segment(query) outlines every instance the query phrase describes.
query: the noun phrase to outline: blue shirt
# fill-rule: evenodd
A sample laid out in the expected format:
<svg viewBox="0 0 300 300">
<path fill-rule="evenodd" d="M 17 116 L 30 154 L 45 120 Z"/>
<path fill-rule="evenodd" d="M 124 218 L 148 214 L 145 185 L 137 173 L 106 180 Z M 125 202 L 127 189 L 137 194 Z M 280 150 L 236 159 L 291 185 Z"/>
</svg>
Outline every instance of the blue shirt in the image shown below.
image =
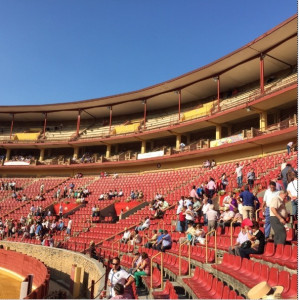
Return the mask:
<svg viewBox="0 0 300 300">
<path fill-rule="evenodd" d="M 161 235 L 159 235 L 157 239 L 157 242 L 158 244 L 165 235 L 163 234 Z"/>
<path fill-rule="evenodd" d="M 243 199 L 242 200 L 243 206 L 254 206 L 254 204 L 255 196 L 250 192 L 246 190 L 246 191 L 243 192 L 238 196 Z"/>
<path fill-rule="evenodd" d="M 169 234 L 165 234 L 167 235 L 164 235 L 164 238 L 162 242 L 162 246 L 165 247 L 172 245 L 172 239 L 170 235 Z"/>
</svg>

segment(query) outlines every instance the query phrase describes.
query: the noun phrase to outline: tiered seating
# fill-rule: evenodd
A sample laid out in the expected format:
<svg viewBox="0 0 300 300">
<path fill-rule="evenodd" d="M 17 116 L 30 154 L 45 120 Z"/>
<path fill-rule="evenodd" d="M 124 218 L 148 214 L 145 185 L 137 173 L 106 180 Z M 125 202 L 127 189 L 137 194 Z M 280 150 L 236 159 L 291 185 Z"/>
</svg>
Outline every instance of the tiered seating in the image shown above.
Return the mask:
<svg viewBox="0 0 300 300">
<path fill-rule="evenodd" d="M 153 299 L 178 299 L 178 296 L 173 286 L 169 280 L 168 279 L 165 283 L 165 287 L 163 291 L 159 292 L 160 291 L 152 292 Z"/>
<path fill-rule="evenodd" d="M 285 288 L 284 293 L 289 291 L 288 290 L 291 284 L 291 280 L 289 272 L 285 271 L 280 271 L 275 267 L 270 268 L 266 265 L 259 262 L 253 262 L 252 260 L 244 259 L 238 256 L 235 256 L 225 253 L 223 259 L 222 263 L 219 265 L 213 265 L 212 267 L 218 271 L 229 275 L 245 285 L 249 288 L 251 288 L 262 281 L 267 281 L 271 286 L 275 286 L 284 281 L 284 286 Z"/>
<path fill-rule="evenodd" d="M 224 284 L 211 274 L 202 269 L 196 267 L 194 275 L 192 278 L 183 278 L 183 280 L 192 290 L 195 295 L 200 299 L 243 299 L 243 297 L 237 295 L 234 291 L 230 291 L 229 287 L 224 285 Z"/>
</svg>

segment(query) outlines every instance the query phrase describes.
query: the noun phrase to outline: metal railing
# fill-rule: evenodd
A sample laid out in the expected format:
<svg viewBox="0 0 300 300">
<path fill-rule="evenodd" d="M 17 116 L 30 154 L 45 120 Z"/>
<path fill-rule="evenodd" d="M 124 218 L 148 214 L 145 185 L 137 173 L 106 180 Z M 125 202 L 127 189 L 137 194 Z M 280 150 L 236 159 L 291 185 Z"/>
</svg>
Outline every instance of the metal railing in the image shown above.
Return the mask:
<svg viewBox="0 0 300 300">
<path fill-rule="evenodd" d="M 258 222 L 259 221 L 258 216 L 258 212 L 264 209 L 262 208 L 260 208 L 256 210 L 255 215 L 255 220 Z"/>
<path fill-rule="evenodd" d="M 234 221 L 233 220 L 230 224 L 230 234 L 231 248 L 233 245 L 233 225 Z"/>
<path fill-rule="evenodd" d="M 215 262 L 217 262 L 217 245 L 216 234 L 216 230 L 214 229 L 212 230 L 207 233 L 206 232 L 205 241 L 205 245 L 206 249 L 204 250 L 206 250 L 205 254 L 206 258 L 206 263 L 208 263 L 208 236 L 212 233 L 214 232 L 214 236 L 215 242 L 214 240 L 215 256 Z"/>
<path fill-rule="evenodd" d="M 118 256 L 120 256 L 120 242 L 121 241 L 117 240 L 113 242 L 112 243 L 112 254 L 114 250 L 114 244 L 116 244 L 117 242 L 118 246 Z"/>
<path fill-rule="evenodd" d="M 186 240 L 184 243 L 180 244 L 179 249 L 179 276 L 181 276 L 182 266 L 182 256 L 181 251 L 182 253 L 181 249 L 183 245 L 188 244 L 188 260 L 189 272 L 189 276 L 191 276 L 191 245 L 189 240 Z"/>
<path fill-rule="evenodd" d="M 158 252 L 158 253 L 151 257 L 150 274 L 151 278 L 150 276 L 150 291 L 154 290 L 153 289 L 153 260 L 156 256 L 160 255 L 161 257 L 161 262 L 160 266 L 161 272 L 161 289 L 165 288 L 164 287 L 163 280 L 163 252 Z"/>
</svg>

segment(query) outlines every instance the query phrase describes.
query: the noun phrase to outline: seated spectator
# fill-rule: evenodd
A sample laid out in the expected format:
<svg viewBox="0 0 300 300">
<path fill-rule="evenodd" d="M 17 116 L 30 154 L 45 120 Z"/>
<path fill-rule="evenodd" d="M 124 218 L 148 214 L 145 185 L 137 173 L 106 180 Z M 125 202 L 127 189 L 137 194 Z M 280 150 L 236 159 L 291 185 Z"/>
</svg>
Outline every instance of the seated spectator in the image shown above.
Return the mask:
<svg viewBox="0 0 300 300">
<path fill-rule="evenodd" d="M 213 231 L 211 230 L 216 229 L 217 220 L 218 214 L 216 210 L 215 211 L 214 206 L 213 204 L 209 204 L 208 211 L 207 209 L 206 215 L 208 228 L 208 232 Z M 212 235 L 212 234 L 213 233 L 209 234 Z"/>
<path fill-rule="evenodd" d="M 84 188 L 82 192 L 83 193 L 83 197 L 87 197 L 90 193 L 88 189 L 89 188 Z"/>
<path fill-rule="evenodd" d="M 137 265 L 137 270 L 134 274 L 135 281 L 138 288 L 141 287 L 142 282 L 141 281 L 141 276 L 149 275 L 150 273 L 150 260 L 147 253 L 143 252 L 142 252 L 141 256 L 142 258 L 141 262 Z"/>
<path fill-rule="evenodd" d="M 121 238 L 120 242 L 126 244 L 130 239 L 131 234 L 130 230 L 127 229 L 127 227 L 124 228 L 124 233 L 122 238 Z"/>
<path fill-rule="evenodd" d="M 114 296 L 110 298 L 111 300 L 118 299 L 127 299 L 124 295 L 125 290 L 123 285 L 119 283 L 116 283 L 113 288 L 114 290 L 115 296 Z"/>
<path fill-rule="evenodd" d="M 123 197 L 124 195 L 123 191 L 122 190 L 121 188 L 118 194 L 118 197 Z"/>
<path fill-rule="evenodd" d="M 146 216 L 148 217 L 145 217 L 144 221 L 141 226 L 136 227 L 135 231 L 136 230 L 139 231 L 142 231 L 149 228 L 150 226 L 150 217 Z"/>
<path fill-rule="evenodd" d="M 143 191 L 140 190 L 138 194 L 138 199 L 143 199 L 144 196 Z"/>
<path fill-rule="evenodd" d="M 235 214 L 234 213 L 234 212 L 229 210 L 229 207 L 224 207 L 224 211 L 221 215 L 218 221 L 217 225 L 223 228 L 224 230 L 225 226 L 230 226 L 230 224 L 233 220 Z"/>
<path fill-rule="evenodd" d="M 193 222 L 188 222 L 187 225 L 188 227 L 185 233 L 186 233 L 186 237 L 180 237 L 179 239 L 179 243 L 182 244 L 186 242 L 186 241 L 190 241 L 191 242 L 193 237 L 195 234 L 195 228 L 193 226 Z"/>
<path fill-rule="evenodd" d="M 164 234 L 161 240 L 161 242 L 159 246 L 158 244 L 158 248 L 157 250 L 164 252 L 166 251 L 164 250 L 168 250 L 172 248 L 172 239 L 170 235 L 167 230 L 164 230 Z"/>
<path fill-rule="evenodd" d="M 162 239 L 164 236 L 164 231 L 161 229 L 158 230 L 159 234 L 155 243 L 154 243 L 152 248 L 156 250 L 159 250 Z"/>
<path fill-rule="evenodd" d="M 99 198 L 97 199 L 100 200 L 104 200 L 104 194 L 100 194 Z"/>
<path fill-rule="evenodd" d="M 240 251 L 241 245 L 252 237 L 251 233 L 252 233 L 248 226 L 244 226 L 243 228 L 242 226 L 240 233 L 239 233 L 235 244 L 234 245 L 229 247 L 229 253 L 233 255 L 240 256 Z"/>
<path fill-rule="evenodd" d="M 156 193 L 155 199 L 158 200 L 160 200 L 162 197 L 163 196 L 159 193 Z"/>
<path fill-rule="evenodd" d="M 195 230 L 192 240 L 192 245 L 196 245 L 194 244 L 199 243 L 202 245 L 206 244 L 205 243 L 205 232 L 200 224 L 197 224 Z"/>
<path fill-rule="evenodd" d="M 265 240 L 265 236 L 263 232 L 259 229 L 259 225 L 258 223 L 253 221 L 252 231 L 253 231 L 250 238 L 249 239 L 252 243 L 250 248 L 244 249 L 241 248 L 240 251 L 240 255 L 243 259 L 244 258 L 250 259 L 250 254 L 261 254 L 264 252 Z"/>
<path fill-rule="evenodd" d="M 142 238 L 140 234 L 139 235 L 139 231 L 136 230 L 135 233 L 134 237 L 133 235 L 131 242 L 130 240 L 131 244 L 132 245 L 138 245 L 142 243 Z"/>
<path fill-rule="evenodd" d="M 97 211 L 96 213 L 97 209 L 96 205 L 95 204 L 92 208 L 92 217 L 96 217 L 97 215 Z"/>
<path fill-rule="evenodd" d="M 158 237 L 157 230 L 153 230 L 153 234 L 151 238 L 149 238 L 147 233 L 146 232 L 145 236 L 147 240 L 147 243 L 143 246 L 147 248 L 152 248 L 153 246 L 156 242 Z"/>
<path fill-rule="evenodd" d="M 222 208 L 226 207 L 230 207 L 231 199 L 232 199 L 232 195 L 233 193 L 229 191 L 228 191 L 226 195 L 223 200 L 222 207 Z"/>
<path fill-rule="evenodd" d="M 235 215 L 233 219 L 233 227 L 236 227 L 241 226 L 243 219 L 242 213 L 241 215 L 236 207 L 234 210 Z"/>
<path fill-rule="evenodd" d="M 115 173 L 112 178 L 115 179 L 116 179 L 120 176 L 116 173 Z"/>
<path fill-rule="evenodd" d="M 155 219 L 156 218 L 158 219 L 163 218 L 164 215 L 166 210 L 170 207 L 169 206 L 168 202 L 163 199 L 165 198 L 161 198 L 160 203 L 159 201 L 158 209 L 157 209 L 155 214 L 153 218 Z"/>
<path fill-rule="evenodd" d="M 134 255 L 134 257 L 132 262 L 132 266 L 129 270 L 128 272 L 131 274 L 134 274 L 137 270 L 138 265 L 139 265 L 142 260 L 142 257 L 140 253 L 139 252 L 135 252 Z"/>
<path fill-rule="evenodd" d="M 136 196 L 135 195 L 134 191 L 132 190 L 130 194 L 131 200 L 134 200 Z"/>
</svg>

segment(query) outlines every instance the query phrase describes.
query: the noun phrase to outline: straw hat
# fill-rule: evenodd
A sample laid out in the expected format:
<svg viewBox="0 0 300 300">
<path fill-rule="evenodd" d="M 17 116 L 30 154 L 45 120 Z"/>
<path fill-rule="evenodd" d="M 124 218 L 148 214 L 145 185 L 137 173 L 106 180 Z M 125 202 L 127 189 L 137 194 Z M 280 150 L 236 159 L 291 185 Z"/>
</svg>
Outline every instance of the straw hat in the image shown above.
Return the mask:
<svg viewBox="0 0 300 300">
<path fill-rule="evenodd" d="M 280 299 L 281 295 L 282 291 L 283 293 L 284 287 L 282 286 L 276 286 L 272 287 L 265 281 L 264 281 L 251 288 L 248 293 L 248 298 L 251 299 Z"/>
</svg>

